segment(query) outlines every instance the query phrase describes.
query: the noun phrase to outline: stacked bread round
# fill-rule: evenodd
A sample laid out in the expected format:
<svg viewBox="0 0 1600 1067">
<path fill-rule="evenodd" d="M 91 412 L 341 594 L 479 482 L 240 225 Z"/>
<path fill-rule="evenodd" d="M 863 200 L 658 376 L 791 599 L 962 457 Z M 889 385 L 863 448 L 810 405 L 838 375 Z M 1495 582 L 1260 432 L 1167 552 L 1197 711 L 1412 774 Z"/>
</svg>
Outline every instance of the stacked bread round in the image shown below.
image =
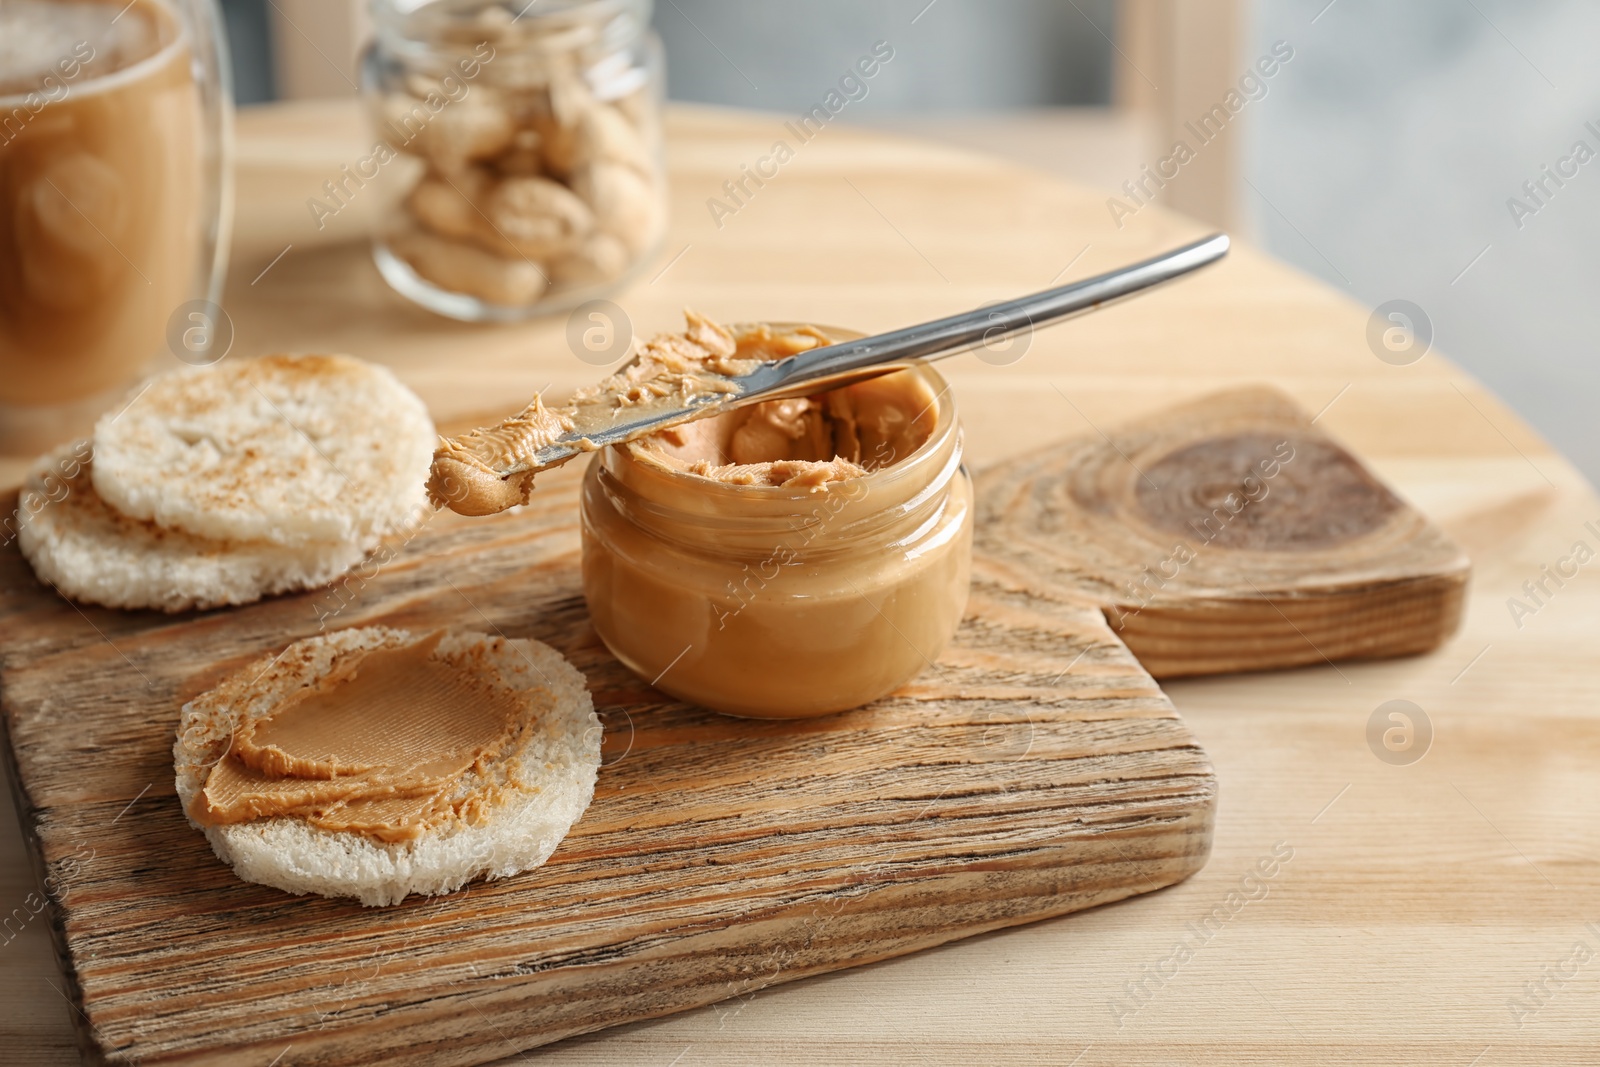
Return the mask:
<svg viewBox="0 0 1600 1067">
<path fill-rule="evenodd" d="M 523 710 L 513 742 L 498 757 L 471 769 L 455 787 L 463 797 L 479 791 L 494 798 L 471 818 L 457 817 L 405 841 L 383 841 L 358 832 L 325 830 L 290 814 L 216 826 L 189 819 L 240 878 L 295 893 L 354 898 L 369 906 L 397 904 L 410 894 L 450 893 L 472 879 L 505 877 L 542 865 L 586 809 L 593 796 L 600 760 L 602 729 L 582 674 L 557 652 L 539 641 L 454 631 L 445 635 L 433 654 L 476 677 L 479 683 L 511 694 Z M 215 764 L 227 756 L 234 733 L 249 720 L 266 715 L 297 690 L 318 685 L 335 672 L 343 658 L 412 642 L 417 634 L 383 627 L 364 627 L 305 639 L 245 667 L 216 688 L 183 705 L 174 751 L 177 793 L 187 813 Z"/>
<path fill-rule="evenodd" d="M 424 404 L 385 369 L 344 355 L 276 355 L 168 372 L 134 393 L 123 407 L 100 418 L 91 439 L 63 447 L 35 462 L 21 494 L 17 516 L 19 546 L 39 577 L 75 600 L 115 607 L 179 611 L 245 603 L 267 595 L 326 585 L 360 561 L 385 538 L 408 532 L 432 513 L 424 491 L 436 435 Z"/>
</svg>

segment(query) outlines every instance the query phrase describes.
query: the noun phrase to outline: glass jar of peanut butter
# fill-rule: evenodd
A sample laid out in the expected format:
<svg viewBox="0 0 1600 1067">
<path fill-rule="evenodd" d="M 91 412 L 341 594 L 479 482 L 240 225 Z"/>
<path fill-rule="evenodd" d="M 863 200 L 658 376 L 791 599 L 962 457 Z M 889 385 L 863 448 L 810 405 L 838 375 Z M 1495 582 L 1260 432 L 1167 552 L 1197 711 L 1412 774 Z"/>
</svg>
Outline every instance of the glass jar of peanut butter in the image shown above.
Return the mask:
<svg viewBox="0 0 1600 1067">
<path fill-rule="evenodd" d="M 810 397 L 751 405 L 598 454 L 586 472 L 581 499 L 583 585 L 593 624 L 611 651 L 640 677 L 670 695 L 732 715 L 763 718 L 807 718 L 866 705 L 932 668 L 963 617 L 969 585 L 973 515 L 971 480 L 962 465 L 962 432 L 947 385 L 931 366 L 919 366 Z M 838 339 L 859 335 L 829 330 Z"/>
<path fill-rule="evenodd" d="M 666 226 L 666 190 L 661 154 L 662 49 L 649 24 L 651 0 L 371 0 L 376 37 L 363 62 L 363 78 L 377 137 L 374 168 L 392 160 L 407 171 L 404 197 L 387 209 L 373 244 L 378 269 L 397 291 L 435 312 L 466 321 L 507 321 L 575 305 L 623 284 L 656 249 Z"/>
</svg>

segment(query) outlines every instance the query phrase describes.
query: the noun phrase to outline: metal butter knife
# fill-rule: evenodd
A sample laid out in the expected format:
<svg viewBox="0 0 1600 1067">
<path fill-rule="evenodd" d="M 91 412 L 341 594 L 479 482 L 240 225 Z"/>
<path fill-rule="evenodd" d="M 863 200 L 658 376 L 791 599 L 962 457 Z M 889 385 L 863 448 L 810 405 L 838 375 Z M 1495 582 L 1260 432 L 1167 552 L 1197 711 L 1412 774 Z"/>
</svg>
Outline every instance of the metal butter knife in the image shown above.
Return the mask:
<svg viewBox="0 0 1600 1067">
<path fill-rule="evenodd" d="M 651 406 L 627 418 L 625 412 L 611 411 L 603 425 L 580 425 L 535 452 L 532 462 L 501 473 L 508 475 L 556 466 L 583 453 L 631 440 L 680 423 L 753 402 L 815 392 L 891 371 L 911 361 L 941 359 L 1097 309 L 1212 264 L 1227 254 L 1231 240 L 1219 233 L 1147 260 L 1100 275 L 1005 302 L 899 330 L 813 349 L 761 366 L 747 374 L 725 379 L 735 387 L 730 392 L 695 397 L 681 406 Z"/>
</svg>

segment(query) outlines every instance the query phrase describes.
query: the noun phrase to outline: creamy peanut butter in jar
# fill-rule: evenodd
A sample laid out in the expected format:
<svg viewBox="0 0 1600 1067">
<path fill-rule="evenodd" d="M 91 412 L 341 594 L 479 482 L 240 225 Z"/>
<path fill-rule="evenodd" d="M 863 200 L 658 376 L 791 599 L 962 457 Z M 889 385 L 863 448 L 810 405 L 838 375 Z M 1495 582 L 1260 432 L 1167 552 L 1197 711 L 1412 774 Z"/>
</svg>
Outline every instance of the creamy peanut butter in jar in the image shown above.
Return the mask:
<svg viewBox="0 0 1600 1067">
<path fill-rule="evenodd" d="M 965 609 L 969 584 L 973 511 L 970 479 L 962 465 L 962 433 L 948 386 L 931 366 L 919 366 L 809 397 L 750 405 L 599 453 L 586 472 L 581 498 L 583 586 L 595 629 L 614 654 L 642 678 L 675 697 L 734 715 L 764 718 L 805 718 L 859 707 L 890 692 L 932 665 L 952 637 Z M 749 329 L 740 333 L 741 352 L 751 346 Z M 835 340 L 859 335 L 823 328 Z"/>
</svg>

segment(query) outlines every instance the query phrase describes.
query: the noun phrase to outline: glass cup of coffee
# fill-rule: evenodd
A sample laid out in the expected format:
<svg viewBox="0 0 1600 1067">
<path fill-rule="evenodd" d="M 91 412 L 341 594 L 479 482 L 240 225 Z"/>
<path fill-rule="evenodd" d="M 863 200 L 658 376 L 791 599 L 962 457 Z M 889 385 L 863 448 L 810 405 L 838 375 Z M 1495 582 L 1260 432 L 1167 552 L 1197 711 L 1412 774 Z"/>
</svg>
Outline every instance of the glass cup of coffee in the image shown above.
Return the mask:
<svg viewBox="0 0 1600 1067">
<path fill-rule="evenodd" d="M 84 431 L 161 357 L 205 364 L 223 355 L 232 330 L 219 308 L 231 221 L 231 86 L 217 0 L 0 0 L 0 451 L 37 450 Z"/>
</svg>

